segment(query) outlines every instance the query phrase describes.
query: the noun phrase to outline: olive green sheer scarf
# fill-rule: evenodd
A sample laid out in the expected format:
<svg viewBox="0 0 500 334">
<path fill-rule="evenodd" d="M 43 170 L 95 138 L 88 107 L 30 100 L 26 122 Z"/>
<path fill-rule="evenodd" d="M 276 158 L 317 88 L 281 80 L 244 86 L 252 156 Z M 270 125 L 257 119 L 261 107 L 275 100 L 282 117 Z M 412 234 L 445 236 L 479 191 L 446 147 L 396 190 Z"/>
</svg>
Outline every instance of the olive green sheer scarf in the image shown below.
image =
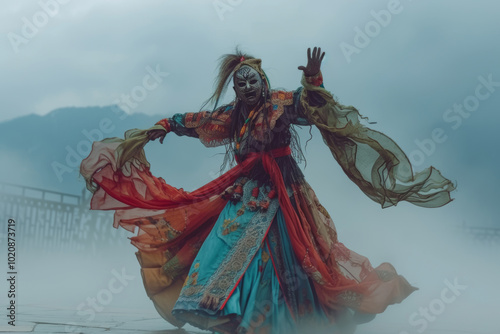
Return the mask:
<svg viewBox="0 0 500 334">
<path fill-rule="evenodd" d="M 150 165 L 146 158 L 144 147 L 149 141 L 148 131 L 158 129 L 165 129 L 160 125 L 156 125 L 146 130 L 136 129 L 131 129 L 125 132 L 124 139 L 116 137 L 111 138 L 107 138 L 99 142 L 94 142 L 93 151 L 96 144 L 103 145 L 110 148 L 106 150 L 101 149 L 99 157 L 95 157 L 92 153 L 83 161 L 90 159 L 97 159 L 95 163 L 82 163 L 80 167 L 80 173 L 85 179 L 87 189 L 93 193 L 99 188 L 92 180 L 94 173 L 107 164 L 111 164 L 115 171 L 119 169 L 125 172 L 129 169 L 129 164 L 134 164 L 138 169 L 142 165 L 149 168 Z M 112 158 L 106 156 L 107 153 L 115 156 Z M 86 168 L 87 165 L 93 168 Z"/>
<path fill-rule="evenodd" d="M 406 155 L 394 141 L 382 133 L 371 129 L 359 123 L 361 116 L 356 108 L 342 105 L 336 102 L 331 94 L 323 88 L 308 84 L 303 76 L 302 83 L 305 88 L 302 92 L 300 101 L 308 121 L 318 127 L 325 142 L 335 158 L 349 178 L 368 196 L 384 208 L 395 205 L 400 201 L 405 200 L 416 205 L 424 207 L 440 207 L 451 201 L 450 194 L 455 188 L 451 181 L 443 177 L 439 171 L 432 166 L 414 174 L 412 167 Z M 100 142 L 105 145 L 117 146 L 114 152 L 114 158 L 112 164 L 114 169 L 127 169 L 127 163 L 132 163 L 138 167 L 142 165 L 149 167 L 144 151 L 144 147 L 149 140 L 147 132 L 153 129 L 163 129 L 162 125 L 157 125 L 145 130 L 134 129 L 126 131 L 124 139 L 118 138 L 107 138 Z M 85 169 L 82 164 L 80 172 L 85 179 L 88 189 L 93 192 L 98 188 L 92 181 L 92 176 L 96 172 L 95 165 L 93 169 Z M 321 107 L 310 106 L 308 102 L 308 91 L 317 91 L 327 102 Z"/>
<path fill-rule="evenodd" d="M 427 207 L 440 207 L 451 201 L 450 194 L 455 188 L 451 181 L 443 177 L 439 171 L 432 166 L 414 174 L 410 163 L 406 155 L 394 141 L 382 133 L 371 129 L 360 123 L 360 118 L 366 118 L 360 115 L 357 109 L 352 106 L 345 106 L 336 102 L 331 94 L 324 88 L 308 84 L 303 76 L 302 84 L 305 88 L 302 93 L 300 102 L 304 110 L 306 118 L 319 129 L 324 141 L 329 148 L 332 154 L 349 178 L 368 196 L 384 208 L 395 205 L 400 201 L 405 200 L 418 206 Z M 326 104 L 320 107 L 310 106 L 308 102 L 308 94 L 311 90 L 318 93 L 326 100 Z"/>
</svg>

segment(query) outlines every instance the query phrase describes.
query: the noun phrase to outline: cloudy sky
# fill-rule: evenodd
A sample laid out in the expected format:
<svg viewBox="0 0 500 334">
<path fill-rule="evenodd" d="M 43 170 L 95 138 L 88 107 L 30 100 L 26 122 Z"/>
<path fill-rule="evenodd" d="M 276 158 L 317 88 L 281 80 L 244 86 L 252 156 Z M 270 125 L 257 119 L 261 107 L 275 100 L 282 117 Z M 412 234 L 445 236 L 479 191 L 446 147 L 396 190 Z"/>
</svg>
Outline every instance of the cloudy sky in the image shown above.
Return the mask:
<svg viewBox="0 0 500 334">
<path fill-rule="evenodd" d="M 306 63 L 307 47 L 321 46 L 326 53 L 322 68 L 326 88 L 335 94 L 342 103 L 356 106 L 362 114 L 377 122 L 374 128 L 389 135 L 406 151 L 417 171 L 432 164 L 458 184 L 454 202 L 443 208 L 427 210 L 406 205 L 383 211 L 364 197 L 344 176 L 325 180 L 333 168 L 340 175 L 341 171 L 316 135 L 316 146 L 305 174 L 320 198 L 332 200 L 325 207 L 335 212 L 342 235 L 362 253 L 372 254 L 374 242 L 369 238 L 382 227 L 396 234 L 415 233 L 402 224 L 408 220 L 421 226 L 420 237 L 436 225 L 500 225 L 498 200 L 498 153 L 500 113 L 500 46 L 498 42 L 500 2 L 493 0 L 472 1 L 390 0 L 351 1 L 232 0 L 151 1 L 53 0 L 30 1 L 2 0 L 0 7 L 0 90 L 2 98 L 0 122 L 33 113 L 44 115 L 57 108 L 72 106 L 101 106 L 118 104 L 131 113 L 140 112 L 162 118 L 181 112 L 197 111 L 204 100 L 210 96 L 218 57 L 238 47 L 250 54 L 263 59 L 263 66 L 273 86 L 292 90 L 300 85 L 301 72 L 296 68 Z M 383 260 L 398 262 L 397 254 L 381 251 L 372 257 L 377 263 Z M 344 210 L 337 204 L 348 205 L 360 202 L 364 210 Z M 413 258 L 419 268 L 425 267 L 425 258 Z M 440 278 L 453 277 L 451 272 L 441 268 Z M 365 220 L 371 215 L 377 215 L 380 225 Z M 426 276 L 415 271 L 414 276 L 425 282 Z M 397 267 L 412 271 L 403 260 Z M 359 235 L 359 227 L 367 230 L 367 234 Z M 408 241 L 399 240 L 399 245 L 404 248 Z M 460 262 L 458 257 L 450 255 L 453 261 Z M 358 228 L 348 228 L 351 221 Z"/>
<path fill-rule="evenodd" d="M 306 49 L 312 46 L 321 46 L 326 53 L 322 68 L 326 87 L 344 103 L 356 106 L 362 114 L 377 122 L 374 128 L 389 135 L 406 151 L 417 170 L 433 164 L 461 187 L 455 193 L 480 208 L 483 222 L 496 223 L 493 213 L 500 213 L 493 199 L 497 192 L 496 147 L 499 137 L 495 127 L 499 121 L 500 89 L 500 45 L 497 41 L 499 3 L 493 0 L 473 1 L 427 1 L 423 0 L 339 1 L 264 1 L 223 0 L 197 1 L 95 1 L 42 0 L 38 1 L 2 1 L 0 14 L 1 48 L 0 58 L 2 103 L 0 122 L 33 113 L 44 115 L 57 108 L 72 106 L 101 106 L 117 104 L 131 113 L 141 112 L 162 118 L 180 112 L 198 111 L 204 100 L 211 95 L 218 57 L 239 46 L 245 51 L 260 58 L 273 86 L 292 90 L 299 86 L 301 74 L 297 66 L 306 64 Z M 465 220 L 476 223 L 474 214 Z"/>
<path fill-rule="evenodd" d="M 425 126 L 440 120 L 444 110 L 474 92 L 478 76 L 498 75 L 499 46 L 495 37 L 498 30 L 497 15 L 500 5 L 495 1 L 427 1 L 423 0 L 343 1 L 315 1 L 313 6 L 307 1 L 250 1 L 246 0 L 188 1 L 83 1 L 73 0 L 11 1 L 2 1 L 0 15 L 2 92 L 3 100 L 0 121 L 31 113 L 44 114 L 56 108 L 70 106 L 109 105 L 141 83 L 149 68 L 159 67 L 170 75 L 132 111 L 166 115 L 176 112 L 197 110 L 204 97 L 209 96 L 217 58 L 240 45 L 243 50 L 261 58 L 273 85 L 292 89 L 299 85 L 300 74 L 296 66 L 304 64 L 307 47 L 319 45 L 327 52 L 323 68 L 326 86 L 347 103 L 355 105 L 384 124 L 383 119 L 397 117 Z"/>
</svg>

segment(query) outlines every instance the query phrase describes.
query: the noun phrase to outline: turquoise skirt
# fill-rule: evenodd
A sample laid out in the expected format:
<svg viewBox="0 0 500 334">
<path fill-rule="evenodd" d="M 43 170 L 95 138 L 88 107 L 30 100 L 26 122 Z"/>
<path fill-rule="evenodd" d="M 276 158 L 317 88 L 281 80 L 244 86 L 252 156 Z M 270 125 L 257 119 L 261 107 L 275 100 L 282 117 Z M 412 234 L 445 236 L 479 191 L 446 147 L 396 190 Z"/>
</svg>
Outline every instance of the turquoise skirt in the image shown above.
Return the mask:
<svg viewBox="0 0 500 334">
<path fill-rule="evenodd" d="M 289 238 L 283 214 L 277 200 L 266 197 L 271 189 L 261 186 L 257 197 L 251 197 L 252 191 L 255 196 L 255 181 L 247 181 L 243 187 L 243 198 L 238 201 L 228 201 L 209 235 L 201 247 L 194 261 L 172 313 L 178 318 L 200 328 L 218 333 L 300 333 L 300 328 L 329 327 L 332 334 L 333 327 L 319 304 L 311 281 L 295 258 Z M 265 211 L 252 209 L 252 199 L 255 204 L 267 200 L 269 205 Z"/>
</svg>

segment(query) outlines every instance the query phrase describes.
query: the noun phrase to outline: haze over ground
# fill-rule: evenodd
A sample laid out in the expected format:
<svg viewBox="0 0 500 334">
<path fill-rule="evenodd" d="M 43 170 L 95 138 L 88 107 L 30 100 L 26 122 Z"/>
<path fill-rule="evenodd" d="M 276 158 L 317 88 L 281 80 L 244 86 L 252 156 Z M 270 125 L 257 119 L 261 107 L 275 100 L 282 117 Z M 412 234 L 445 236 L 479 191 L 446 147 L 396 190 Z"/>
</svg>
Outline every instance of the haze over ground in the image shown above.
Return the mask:
<svg viewBox="0 0 500 334">
<path fill-rule="evenodd" d="M 308 165 L 304 170 L 307 179 L 337 224 L 340 240 L 350 248 L 370 258 L 374 265 L 387 261 L 419 289 L 400 305 L 393 306 L 375 320 L 374 324 L 402 324 L 393 333 L 418 333 L 424 326 L 420 309 L 434 307 L 440 315 L 427 319 L 426 334 L 448 326 L 458 326 L 473 333 L 475 329 L 499 330 L 497 306 L 500 294 L 494 279 L 499 274 L 498 247 L 472 243 L 453 228 L 460 225 L 500 227 L 498 199 L 498 163 L 500 84 L 500 46 L 497 42 L 499 3 L 493 0 L 477 2 L 392 0 L 363 2 L 341 1 L 269 1 L 233 1 L 149 2 L 55 1 L 8 1 L 0 4 L 0 63 L 2 102 L 0 110 L 0 128 L 15 132 L 9 137 L 0 135 L 1 182 L 10 181 L 27 186 L 39 184 L 57 191 L 63 185 L 48 166 L 46 174 L 22 173 L 27 165 L 41 163 L 33 158 L 39 142 L 32 136 L 41 129 L 23 127 L 18 118 L 32 114 L 47 117 L 56 108 L 118 105 L 129 114 L 141 113 L 151 116 L 151 122 L 181 112 L 197 111 L 204 100 L 210 96 L 218 57 L 240 45 L 243 50 L 263 59 L 263 66 L 273 86 L 291 90 L 300 86 L 299 65 L 305 65 L 307 47 L 321 46 L 326 53 L 322 68 L 326 87 L 344 103 L 356 106 L 362 114 L 377 122 L 372 127 L 389 135 L 406 151 L 418 171 L 432 164 L 458 185 L 453 202 L 439 209 L 423 209 L 406 203 L 384 210 L 365 196 L 343 173 L 315 130 L 306 150 Z M 28 246 L 20 259 L 22 291 L 20 303 L 54 303 L 75 308 L 88 297 L 96 295 L 108 282 L 114 269 L 138 274 L 133 248 L 124 237 L 122 247 L 90 257 L 80 254 L 33 255 Z M 207 149 L 193 139 L 170 136 L 163 146 L 155 142 L 147 148 L 154 174 L 170 179 L 175 186 L 193 189 L 213 179 L 222 160 L 219 149 Z M 53 133 L 53 146 L 60 150 L 57 160 L 64 164 L 67 144 L 76 150 L 79 142 L 87 140 L 84 131 L 98 129 L 103 117 L 98 117 L 89 124 L 74 124 L 72 134 Z M 138 275 L 109 306 L 151 307 Z M 466 289 L 457 291 L 456 299 L 439 309 L 443 289 L 456 281 Z M 122 136 L 120 118 L 115 118 L 110 136 Z M 33 142 L 18 150 L 11 138 Z M 301 129 L 302 144 L 310 137 L 306 129 Z M 75 183 L 72 193 L 79 194 L 83 185 Z M 188 150 L 193 154 L 189 157 L 180 157 Z M 63 176 L 76 178 L 76 171 Z M 226 100 L 233 97 L 230 87 Z"/>
</svg>

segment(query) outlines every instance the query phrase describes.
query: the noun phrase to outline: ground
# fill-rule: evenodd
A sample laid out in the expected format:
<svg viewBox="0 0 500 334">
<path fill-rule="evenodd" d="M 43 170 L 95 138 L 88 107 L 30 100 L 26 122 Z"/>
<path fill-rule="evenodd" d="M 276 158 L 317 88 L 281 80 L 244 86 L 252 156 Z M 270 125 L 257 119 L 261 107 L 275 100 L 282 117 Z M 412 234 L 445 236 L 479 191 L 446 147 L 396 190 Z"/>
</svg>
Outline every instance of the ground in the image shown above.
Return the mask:
<svg viewBox="0 0 500 334">
<path fill-rule="evenodd" d="M 163 334 L 204 334 L 208 333 L 189 326 L 184 329 L 177 329 L 166 322 L 156 313 L 130 309 L 107 309 L 96 314 L 94 319 L 82 322 L 82 319 L 90 318 L 75 314 L 75 308 L 61 308 L 36 305 L 23 306 L 16 315 L 16 327 L 8 326 L 3 320 L 0 326 L 0 333 L 6 333 L 30 332 L 39 333 L 99 333 L 103 332 L 110 333 L 140 333 Z M 358 327 L 356 334 L 414 334 L 401 330 L 400 324 L 393 323 L 393 325 L 387 324 L 383 325 L 369 324 Z M 434 329 L 425 331 L 426 334 L 498 334 L 493 332 L 483 331 L 468 331 L 461 328 Z"/>
</svg>

